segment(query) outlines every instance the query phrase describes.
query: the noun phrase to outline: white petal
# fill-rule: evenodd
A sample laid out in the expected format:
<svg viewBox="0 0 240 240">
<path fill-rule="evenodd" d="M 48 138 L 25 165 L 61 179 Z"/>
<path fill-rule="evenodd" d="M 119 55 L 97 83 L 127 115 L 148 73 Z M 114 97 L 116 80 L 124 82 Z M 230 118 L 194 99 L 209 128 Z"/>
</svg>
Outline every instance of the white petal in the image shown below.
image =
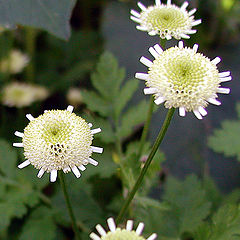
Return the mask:
<svg viewBox="0 0 240 240">
<path fill-rule="evenodd" d="M 81 174 L 77 167 L 75 166 L 74 166 L 70 169 L 72 169 L 72 171 L 77 178 L 78 178 L 82 175 Z"/>
<path fill-rule="evenodd" d="M 188 2 L 184 2 L 181 7 L 182 10 L 186 10 L 186 9 L 189 4 Z"/>
<path fill-rule="evenodd" d="M 43 168 L 41 168 L 37 175 L 38 178 L 41 178 L 43 176 L 44 172 L 45 172 Z"/>
<path fill-rule="evenodd" d="M 181 38 L 188 39 L 191 37 L 186 34 L 182 33 L 181 35 L 180 33 Z"/>
<path fill-rule="evenodd" d="M 196 53 L 197 52 L 199 45 L 198 44 L 194 44 L 193 49 Z"/>
<path fill-rule="evenodd" d="M 155 233 L 154 233 L 145 240 L 155 240 L 157 238 L 157 234 Z"/>
<path fill-rule="evenodd" d="M 230 74 L 230 71 L 227 71 L 219 73 L 219 77 L 223 78 L 226 77 L 230 76 L 231 72 Z"/>
<path fill-rule="evenodd" d="M 190 16 L 194 14 L 197 10 L 198 9 L 193 9 L 189 11 L 188 14 Z"/>
<path fill-rule="evenodd" d="M 91 133 L 94 134 L 101 132 L 101 128 L 99 128 L 91 130 Z"/>
<path fill-rule="evenodd" d="M 142 222 L 140 222 L 136 230 L 136 234 L 139 235 L 141 235 L 142 231 L 143 231 L 144 225 Z"/>
<path fill-rule="evenodd" d="M 217 65 L 221 60 L 221 58 L 219 57 L 217 57 L 212 60 L 210 61 L 214 64 Z"/>
<path fill-rule="evenodd" d="M 140 2 L 137 3 L 137 4 L 139 8 L 143 11 L 147 10 L 146 9 L 146 7 Z"/>
<path fill-rule="evenodd" d="M 26 118 L 30 121 L 34 120 L 35 118 L 30 114 L 26 114 Z"/>
<path fill-rule="evenodd" d="M 23 168 L 29 165 L 31 163 L 29 162 L 31 161 L 27 160 L 22 163 L 18 165 L 18 168 L 22 169 Z"/>
<path fill-rule="evenodd" d="M 144 94 L 147 94 L 145 95 L 149 94 L 153 94 L 157 93 L 158 90 L 155 88 L 144 88 Z"/>
<path fill-rule="evenodd" d="M 98 165 L 98 162 L 91 158 L 88 158 L 88 162 L 93 165 L 96 166 Z"/>
<path fill-rule="evenodd" d="M 217 91 L 218 93 L 225 94 L 229 94 L 230 93 L 230 89 L 228 88 L 218 88 Z"/>
<path fill-rule="evenodd" d="M 141 31 L 147 31 L 148 29 L 146 27 L 142 26 L 136 26 L 137 29 Z"/>
<path fill-rule="evenodd" d="M 150 31 L 147 33 L 151 36 L 155 36 L 157 33 L 157 31 L 153 30 L 151 31 Z"/>
<path fill-rule="evenodd" d="M 212 104 L 217 105 L 221 105 L 221 102 L 213 98 L 209 98 L 207 101 Z"/>
<path fill-rule="evenodd" d="M 186 34 L 195 34 L 197 31 L 198 30 L 192 29 L 185 31 Z"/>
<path fill-rule="evenodd" d="M 55 182 L 57 178 L 57 170 L 52 170 L 50 173 L 50 182 Z"/>
<path fill-rule="evenodd" d="M 64 174 L 65 173 L 71 172 L 71 168 L 69 167 L 65 167 L 63 170 Z"/>
<path fill-rule="evenodd" d="M 15 134 L 14 132 L 15 136 L 22 137 L 20 138 L 24 137 L 24 134 L 22 132 L 16 131 L 15 130 Z"/>
<path fill-rule="evenodd" d="M 131 231 L 133 227 L 133 221 L 132 220 L 128 220 L 126 226 L 126 230 Z"/>
<path fill-rule="evenodd" d="M 199 111 L 195 110 L 193 112 L 198 119 L 201 120 L 202 118 L 202 116 Z"/>
<path fill-rule="evenodd" d="M 99 147 L 91 146 L 92 151 L 96 153 L 102 153 L 103 152 L 103 148 Z"/>
<path fill-rule="evenodd" d="M 140 62 L 144 64 L 145 66 L 150 67 L 151 67 L 153 63 L 148 59 L 146 57 L 142 56 L 140 59 Z"/>
<path fill-rule="evenodd" d="M 78 167 L 81 171 L 85 171 L 86 169 L 86 167 L 82 165 L 79 165 Z"/>
<path fill-rule="evenodd" d="M 74 108 L 73 106 L 69 105 L 66 110 L 72 113 Z"/>
<path fill-rule="evenodd" d="M 92 232 L 89 236 L 92 240 L 101 240 L 101 238 L 96 234 Z"/>
<path fill-rule="evenodd" d="M 105 236 L 106 234 L 106 232 L 103 227 L 102 227 L 99 223 L 96 227 L 97 230 L 101 236 Z"/>
<path fill-rule="evenodd" d="M 158 97 L 155 101 L 154 99 L 155 104 L 159 105 L 165 101 L 166 100 L 162 97 Z"/>
<path fill-rule="evenodd" d="M 183 49 L 184 46 L 183 41 L 179 41 L 178 43 L 178 47 L 181 49 Z"/>
<path fill-rule="evenodd" d="M 142 21 L 142 20 L 133 16 L 130 16 L 130 19 L 138 23 L 141 23 Z"/>
<path fill-rule="evenodd" d="M 233 80 L 232 79 L 232 77 L 230 76 L 226 77 L 224 77 L 220 78 L 220 82 L 225 82 Z"/>
<path fill-rule="evenodd" d="M 93 127 L 92 123 L 88 123 L 88 125 L 91 129 L 92 125 Z"/>
<path fill-rule="evenodd" d="M 162 5 L 161 4 L 161 0 L 155 0 L 155 4 L 158 6 Z"/>
<path fill-rule="evenodd" d="M 107 221 L 109 228 L 111 232 L 115 232 L 116 230 L 116 226 L 114 221 L 113 218 L 109 218 L 108 220 L 107 218 Z"/>
<path fill-rule="evenodd" d="M 193 21 L 191 25 L 194 26 L 201 24 L 202 20 L 201 22 L 201 19 L 197 19 L 199 20 L 195 20 L 194 23 Z"/>
<path fill-rule="evenodd" d="M 145 73 L 136 73 L 135 76 L 135 78 L 142 80 L 148 80 L 148 77 L 149 75 Z"/>
<path fill-rule="evenodd" d="M 167 0 L 167 5 L 171 5 L 171 0 Z"/>
<path fill-rule="evenodd" d="M 163 50 L 160 46 L 161 45 L 156 44 L 153 46 L 154 48 L 158 53 L 159 54 L 160 54 L 164 51 Z"/>
<path fill-rule="evenodd" d="M 206 116 L 207 115 L 207 111 L 205 110 L 206 109 L 200 106 L 198 109 L 199 113 L 203 116 Z"/>
<path fill-rule="evenodd" d="M 130 12 L 132 15 L 138 18 L 142 17 L 141 16 L 138 12 L 132 9 Z"/>
<path fill-rule="evenodd" d="M 179 115 L 183 117 L 186 115 L 186 112 L 184 107 L 179 107 Z"/>
<path fill-rule="evenodd" d="M 167 40 L 173 39 L 172 38 L 172 36 L 168 34 L 165 36 Z"/>
<path fill-rule="evenodd" d="M 157 51 L 152 47 L 151 48 L 150 46 L 149 51 L 155 59 L 159 57 L 159 55 Z"/>
<path fill-rule="evenodd" d="M 13 146 L 16 147 L 23 147 L 23 143 L 13 143 Z"/>
</svg>

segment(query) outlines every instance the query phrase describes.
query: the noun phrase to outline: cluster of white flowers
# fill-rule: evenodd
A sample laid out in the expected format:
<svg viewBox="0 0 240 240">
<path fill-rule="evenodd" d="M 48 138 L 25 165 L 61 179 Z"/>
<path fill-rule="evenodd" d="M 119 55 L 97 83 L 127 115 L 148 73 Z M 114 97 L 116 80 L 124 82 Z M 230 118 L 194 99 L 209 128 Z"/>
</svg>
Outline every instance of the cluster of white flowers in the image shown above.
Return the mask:
<svg viewBox="0 0 240 240">
<path fill-rule="evenodd" d="M 2 96 L 1 100 L 3 105 L 5 105 L 9 107 L 15 107 L 20 108 L 24 107 L 29 106 L 34 102 L 37 101 L 41 101 L 47 98 L 49 94 L 48 90 L 44 87 L 37 85 L 24 83 L 22 82 L 14 82 L 7 84 L 2 90 Z"/>
</svg>

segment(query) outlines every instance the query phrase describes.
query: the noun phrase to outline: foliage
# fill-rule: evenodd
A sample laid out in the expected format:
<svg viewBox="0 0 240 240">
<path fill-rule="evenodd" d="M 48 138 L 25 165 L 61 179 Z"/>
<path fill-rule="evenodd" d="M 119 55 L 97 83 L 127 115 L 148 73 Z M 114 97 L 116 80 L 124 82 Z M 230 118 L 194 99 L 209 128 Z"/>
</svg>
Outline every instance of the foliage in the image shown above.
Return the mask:
<svg viewBox="0 0 240 240">
<path fill-rule="evenodd" d="M 222 124 L 221 129 L 218 129 L 214 130 L 213 135 L 209 137 L 208 142 L 209 147 L 210 147 L 215 151 L 220 153 L 224 153 L 224 155 L 228 157 L 232 157 L 236 156 L 239 161 L 240 161 L 240 147 L 239 143 L 240 127 L 240 121 L 239 119 L 237 120 L 226 120 L 222 122 Z M 238 104 L 237 107 L 238 118 L 240 118 L 240 104 Z"/>
</svg>

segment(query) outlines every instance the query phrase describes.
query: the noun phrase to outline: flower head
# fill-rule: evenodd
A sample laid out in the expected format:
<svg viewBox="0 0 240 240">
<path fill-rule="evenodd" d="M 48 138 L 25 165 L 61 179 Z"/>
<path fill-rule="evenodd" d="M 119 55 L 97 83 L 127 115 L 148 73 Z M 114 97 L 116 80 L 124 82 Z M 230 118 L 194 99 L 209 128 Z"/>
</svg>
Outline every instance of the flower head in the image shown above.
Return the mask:
<svg viewBox="0 0 240 240">
<path fill-rule="evenodd" d="M 155 60 L 152 62 L 145 57 L 141 57 L 140 61 L 149 68 L 148 73 L 136 73 L 136 78 L 140 79 L 145 81 L 147 88 L 143 89 L 145 94 L 154 94 L 155 98 L 155 103 L 158 105 L 165 102 L 165 108 L 179 108 L 179 115 L 184 117 L 186 112 L 194 111 L 193 112 L 199 120 L 208 113 L 205 109 L 209 103 L 217 105 L 221 104 L 217 99 L 217 93 L 229 94 L 230 90 L 231 89 L 219 87 L 222 82 L 230 81 L 232 79 L 229 71 L 220 73 L 219 72 L 216 66 L 221 60 L 218 56 L 212 60 L 197 52 L 198 46 L 196 43 L 192 49 L 187 47 L 183 48 L 183 43 L 181 40 L 178 45 L 179 46 L 172 47 L 164 51 L 157 44 L 153 47 L 149 48 L 150 53 L 154 56 Z"/>
<path fill-rule="evenodd" d="M 113 218 L 109 218 L 107 221 L 110 232 L 106 232 L 102 226 L 98 224 L 96 227 L 97 230 L 100 235 L 100 238 L 97 234 L 93 233 L 90 234 L 90 238 L 93 240 L 117 240 L 115 239 L 122 240 L 153 240 L 157 238 L 157 236 L 155 233 L 150 236 L 146 239 L 145 238 L 141 236 L 142 230 L 143 232 L 144 224 L 140 222 L 136 230 L 132 230 L 133 226 L 133 222 L 132 220 L 128 220 L 126 225 L 126 229 L 116 228 L 115 222 L 114 222 Z"/>
<path fill-rule="evenodd" d="M 26 160 L 18 166 L 20 169 L 32 164 L 35 168 L 40 170 L 37 177 L 41 178 L 45 171 L 50 173 L 50 181 L 52 182 L 56 181 L 57 175 L 57 170 L 63 170 L 64 174 L 72 170 L 77 179 L 81 176 L 79 169 L 82 171 L 86 170 L 85 166 L 89 163 L 96 166 L 98 162 L 90 158 L 93 152 L 102 153 L 103 149 L 98 147 L 91 146 L 94 134 L 100 132 L 100 128 L 91 130 L 92 123 L 87 124 L 85 120 L 73 113 L 73 106 L 68 106 L 67 110 L 54 110 L 46 111 L 41 115 L 35 119 L 30 113 L 25 116 L 31 121 L 25 128 L 23 133 L 16 131 L 15 135 L 22 138 L 22 143 L 14 143 L 13 146 L 18 147 L 24 147 L 24 155 Z"/>
<path fill-rule="evenodd" d="M 5 86 L 2 91 L 2 104 L 11 107 L 15 107 L 19 108 L 28 106 L 32 104 L 34 102 L 39 100 L 43 100 L 47 97 L 49 93 L 48 93 L 47 89 L 41 86 L 30 84 L 19 82 L 12 82 Z"/>
<path fill-rule="evenodd" d="M 26 65 L 27 65 L 29 61 L 29 57 L 25 54 L 24 54 L 20 51 L 15 49 L 13 50 L 12 50 L 8 56 L 0 61 L 0 71 L 3 72 L 8 72 L 14 74 L 21 72 Z"/>
<path fill-rule="evenodd" d="M 177 39 L 186 38 L 190 38 L 188 34 L 193 34 L 197 32 L 191 28 L 201 23 L 201 20 L 195 20 L 193 15 L 196 11 L 196 9 L 192 9 L 189 13 L 186 9 L 188 5 L 188 2 L 184 2 L 180 8 L 173 4 L 171 4 L 171 0 L 167 0 L 167 4 L 162 4 L 160 0 L 155 0 L 155 6 L 145 7 L 142 3 L 138 2 L 138 5 L 141 10 L 139 14 L 136 10 L 131 10 L 131 15 L 132 13 L 131 19 L 139 24 L 136 28 L 142 31 L 147 31 L 149 35 L 160 35 L 160 38 L 169 40 L 173 37 Z"/>
</svg>

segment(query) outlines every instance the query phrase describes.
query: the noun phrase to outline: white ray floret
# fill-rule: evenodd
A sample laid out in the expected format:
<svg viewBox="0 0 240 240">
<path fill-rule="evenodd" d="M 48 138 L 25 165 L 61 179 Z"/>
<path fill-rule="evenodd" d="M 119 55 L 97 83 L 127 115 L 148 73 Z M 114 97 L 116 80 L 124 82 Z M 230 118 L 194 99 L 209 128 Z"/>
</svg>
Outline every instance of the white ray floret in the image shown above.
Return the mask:
<svg viewBox="0 0 240 240">
<path fill-rule="evenodd" d="M 113 218 L 108 218 L 110 219 L 107 219 L 108 226 L 111 232 L 115 232 L 116 230 L 116 226 L 114 221 Z"/>
<path fill-rule="evenodd" d="M 99 233 L 101 236 L 105 236 L 106 234 L 106 232 L 103 227 L 99 224 L 97 226 L 96 224 L 96 229 Z"/>
<path fill-rule="evenodd" d="M 73 106 L 69 105 L 66 110 L 72 113 L 74 109 L 74 107 Z"/>
<path fill-rule="evenodd" d="M 155 100 L 153 101 L 158 105 L 159 105 L 165 101 L 166 100 L 162 97 L 159 97 Z"/>
<path fill-rule="evenodd" d="M 182 10 L 186 10 L 187 6 L 188 8 L 189 3 L 188 2 L 184 2 L 182 6 L 181 7 Z"/>
<path fill-rule="evenodd" d="M 220 82 L 227 82 L 232 80 L 232 77 L 230 76 L 226 77 L 222 77 L 220 78 Z"/>
<path fill-rule="evenodd" d="M 156 44 L 153 46 L 154 48 L 158 53 L 159 54 L 160 54 L 164 51 L 163 50 L 160 46 L 159 44 Z"/>
<path fill-rule="evenodd" d="M 87 168 L 82 165 L 79 165 L 78 167 L 81 171 L 85 171 L 86 169 Z"/>
<path fill-rule="evenodd" d="M 141 57 L 140 60 L 141 63 L 148 67 L 151 67 L 152 63 L 153 64 L 150 60 L 145 57 Z"/>
<path fill-rule="evenodd" d="M 148 80 L 148 74 L 144 73 L 136 73 L 135 76 L 135 78 L 142 80 Z"/>
<path fill-rule="evenodd" d="M 22 169 L 23 168 L 29 165 L 31 163 L 29 162 L 31 161 L 27 160 L 22 163 L 18 165 L 18 168 Z"/>
<path fill-rule="evenodd" d="M 150 94 L 154 94 L 158 92 L 159 91 L 155 88 L 145 88 L 144 90 L 144 94 L 147 94 L 145 95 Z"/>
<path fill-rule="evenodd" d="M 57 170 L 52 170 L 50 173 L 50 182 L 55 182 L 57 178 Z"/>
<path fill-rule="evenodd" d="M 134 16 L 138 18 L 140 18 L 141 15 L 136 11 L 135 10 L 131 10 L 130 13 Z"/>
<path fill-rule="evenodd" d="M 26 114 L 26 118 L 30 121 L 34 120 L 35 118 L 30 114 Z"/>
<path fill-rule="evenodd" d="M 141 23 L 141 20 L 139 18 L 132 16 L 131 15 L 130 19 L 138 23 Z"/>
<path fill-rule="evenodd" d="M 97 164 L 99 163 L 95 160 L 91 158 L 89 158 L 88 161 L 89 163 L 95 166 L 99 165 Z"/>
<path fill-rule="evenodd" d="M 199 113 L 203 116 L 206 116 L 207 115 L 207 111 L 202 107 L 200 106 L 198 109 Z"/>
<path fill-rule="evenodd" d="M 189 16 L 193 15 L 197 10 L 198 9 L 193 9 L 188 12 Z"/>
<path fill-rule="evenodd" d="M 128 220 L 126 226 L 126 230 L 131 231 L 133 228 L 133 221 L 132 220 Z"/>
<path fill-rule="evenodd" d="M 186 112 L 184 107 L 179 107 L 179 115 L 183 117 L 186 115 Z"/>
<path fill-rule="evenodd" d="M 198 44 L 194 44 L 193 46 L 193 50 L 196 52 L 197 52 L 199 45 Z"/>
<path fill-rule="evenodd" d="M 19 137 L 22 138 L 24 137 L 24 134 L 22 132 L 16 131 L 15 131 L 14 135 Z"/>
<path fill-rule="evenodd" d="M 136 230 L 136 233 L 139 235 L 141 235 L 142 231 L 143 231 L 144 225 L 142 222 L 140 222 Z"/>
<path fill-rule="evenodd" d="M 39 178 L 41 178 L 43 176 L 44 172 L 45 172 L 43 168 L 41 168 L 38 173 L 37 176 Z"/>
<path fill-rule="evenodd" d="M 221 62 L 221 58 L 217 57 L 215 58 L 211 61 L 211 62 L 216 65 Z"/>
<path fill-rule="evenodd" d="M 230 71 L 227 71 L 219 73 L 219 77 L 222 78 L 224 78 L 230 76 L 231 72 L 230 74 Z"/>
<path fill-rule="evenodd" d="M 23 143 L 13 143 L 13 146 L 16 147 L 23 147 Z"/>
<path fill-rule="evenodd" d="M 92 151 L 96 153 L 102 153 L 103 152 L 103 148 L 94 146 L 91 146 Z"/>
<path fill-rule="evenodd" d="M 183 49 L 184 45 L 183 46 L 183 41 L 179 41 L 178 43 L 178 47 L 181 49 Z"/>
<path fill-rule="evenodd" d="M 158 58 L 159 56 L 158 52 L 152 47 L 151 48 L 150 46 L 149 51 L 152 55 L 154 58 Z"/>
<path fill-rule="evenodd" d="M 209 97 L 208 102 L 215 105 L 222 105 L 220 104 L 222 103 L 214 98 L 210 98 Z"/>
<path fill-rule="evenodd" d="M 220 86 L 217 90 L 218 93 L 225 94 L 229 94 L 230 93 L 230 89 L 228 88 L 220 88 Z"/>
<path fill-rule="evenodd" d="M 74 166 L 70 169 L 72 169 L 72 171 L 77 178 L 78 178 L 82 175 L 81 174 L 77 167 L 75 166 Z"/>
<path fill-rule="evenodd" d="M 146 8 L 142 3 L 138 2 L 137 4 L 139 8 L 143 11 L 146 11 Z"/>
<path fill-rule="evenodd" d="M 202 20 L 200 19 L 196 20 L 190 25 L 194 26 L 198 25 L 202 23 Z"/>
<path fill-rule="evenodd" d="M 193 112 L 198 119 L 201 120 L 202 118 L 202 116 L 198 110 L 194 110 Z"/>
<path fill-rule="evenodd" d="M 92 129 L 91 132 L 92 134 L 96 134 L 100 132 L 101 132 L 101 128 L 96 128 L 98 129 Z"/>
</svg>

